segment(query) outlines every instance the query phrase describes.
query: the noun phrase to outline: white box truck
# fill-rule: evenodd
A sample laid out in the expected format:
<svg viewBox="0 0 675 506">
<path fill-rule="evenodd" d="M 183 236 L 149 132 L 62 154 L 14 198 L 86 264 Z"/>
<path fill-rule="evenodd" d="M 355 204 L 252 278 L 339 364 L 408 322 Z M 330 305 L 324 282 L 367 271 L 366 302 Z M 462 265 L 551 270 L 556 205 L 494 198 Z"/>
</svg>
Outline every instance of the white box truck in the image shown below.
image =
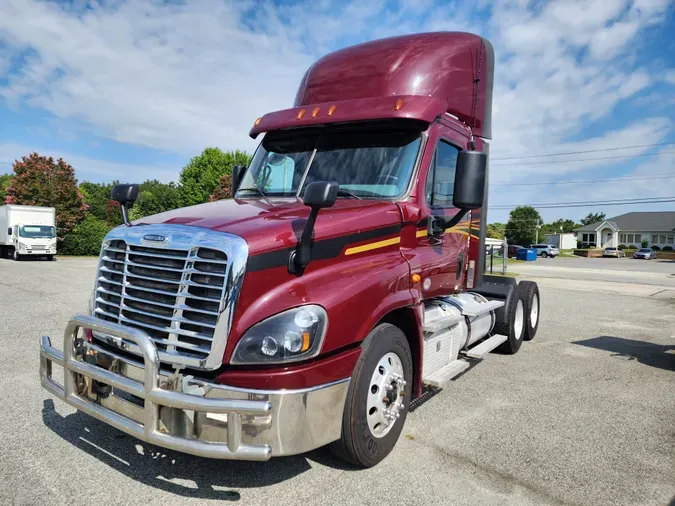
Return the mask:
<svg viewBox="0 0 675 506">
<path fill-rule="evenodd" d="M 44 256 L 49 260 L 53 260 L 56 250 L 55 208 L 51 207 L 26 206 L 21 205 L 5 205 L 0 207 L 0 257 L 6 258 L 11 257 L 18 261 L 27 256 Z"/>
</svg>

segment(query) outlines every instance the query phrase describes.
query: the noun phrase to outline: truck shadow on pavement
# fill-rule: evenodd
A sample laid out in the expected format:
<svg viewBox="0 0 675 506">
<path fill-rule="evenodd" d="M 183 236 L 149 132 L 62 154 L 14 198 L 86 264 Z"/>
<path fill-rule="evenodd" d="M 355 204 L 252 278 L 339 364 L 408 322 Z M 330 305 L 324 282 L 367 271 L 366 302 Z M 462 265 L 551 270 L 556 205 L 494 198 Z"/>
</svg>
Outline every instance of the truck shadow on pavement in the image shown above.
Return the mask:
<svg viewBox="0 0 675 506">
<path fill-rule="evenodd" d="M 69 443 L 105 464 L 134 480 L 176 495 L 195 498 L 237 501 L 241 499 L 240 492 L 230 489 L 259 487 L 273 485 L 293 478 L 311 469 L 308 459 L 327 466 L 345 469 L 353 469 L 335 458 L 324 448 L 299 456 L 274 458 L 266 462 L 234 461 L 222 461 L 198 457 L 173 451 L 147 444 L 79 411 L 64 417 L 56 411 L 53 400 L 47 398 L 43 403 L 42 415 L 45 426 Z"/>
<path fill-rule="evenodd" d="M 675 371 L 675 345 L 661 345 L 653 343 L 611 336 L 601 336 L 595 338 L 573 342 L 573 344 L 579 345 L 601 350 L 612 352 L 612 357 L 629 360 L 637 360 L 639 363 L 666 370 Z"/>
</svg>

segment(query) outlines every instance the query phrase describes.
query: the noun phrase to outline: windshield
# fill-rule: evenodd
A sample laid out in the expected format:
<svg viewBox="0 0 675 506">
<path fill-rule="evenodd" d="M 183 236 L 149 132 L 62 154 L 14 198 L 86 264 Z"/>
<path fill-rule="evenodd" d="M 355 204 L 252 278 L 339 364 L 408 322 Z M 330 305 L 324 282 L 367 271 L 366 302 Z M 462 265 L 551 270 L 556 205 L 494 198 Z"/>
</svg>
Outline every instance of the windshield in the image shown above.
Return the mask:
<svg viewBox="0 0 675 506">
<path fill-rule="evenodd" d="M 641 248 L 639 251 L 639 252 L 644 253 L 650 253 L 652 250 L 648 248 Z"/>
<path fill-rule="evenodd" d="M 55 238 L 55 227 L 51 226 L 30 225 L 20 226 L 19 233 L 19 237 L 30 238 Z"/>
<path fill-rule="evenodd" d="M 308 184 L 315 181 L 338 181 L 340 189 L 357 197 L 391 199 L 399 197 L 406 192 L 421 142 L 420 130 L 352 130 L 348 130 L 318 133 L 314 132 L 301 134 L 277 133 L 268 134 L 257 151 L 239 187 L 236 197 L 249 197 L 263 194 L 273 196 L 299 196 Z"/>
</svg>

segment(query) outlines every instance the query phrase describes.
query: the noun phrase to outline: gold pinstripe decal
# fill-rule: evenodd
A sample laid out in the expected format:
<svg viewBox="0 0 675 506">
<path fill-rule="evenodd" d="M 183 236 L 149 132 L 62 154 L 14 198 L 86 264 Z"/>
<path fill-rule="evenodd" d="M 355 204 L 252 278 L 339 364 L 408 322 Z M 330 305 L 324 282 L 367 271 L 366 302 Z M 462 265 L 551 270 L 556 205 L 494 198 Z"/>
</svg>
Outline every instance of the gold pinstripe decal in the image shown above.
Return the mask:
<svg viewBox="0 0 675 506">
<path fill-rule="evenodd" d="M 400 243 L 401 239 L 400 237 L 397 237 L 389 239 L 375 242 L 367 244 L 360 246 L 349 248 L 345 250 L 345 255 L 350 255 L 372 250 Z"/>
<path fill-rule="evenodd" d="M 345 251 L 344 255 L 352 255 L 397 244 L 401 242 L 401 237 L 397 237 L 389 239 L 374 242 L 359 246 L 348 248 Z M 445 234 L 455 233 L 474 238 L 479 239 L 477 235 L 472 233 L 474 228 L 473 224 L 464 223 L 448 229 L 445 232 Z M 416 231 L 416 238 L 427 237 L 427 229 Z"/>
</svg>

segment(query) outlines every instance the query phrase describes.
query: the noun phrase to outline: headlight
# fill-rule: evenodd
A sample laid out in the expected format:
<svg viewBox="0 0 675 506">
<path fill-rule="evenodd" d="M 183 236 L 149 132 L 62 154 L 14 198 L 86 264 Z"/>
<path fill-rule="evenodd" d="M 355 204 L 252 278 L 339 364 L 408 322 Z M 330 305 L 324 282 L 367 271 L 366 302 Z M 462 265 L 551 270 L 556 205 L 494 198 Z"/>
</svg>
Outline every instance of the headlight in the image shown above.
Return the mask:
<svg viewBox="0 0 675 506">
<path fill-rule="evenodd" d="M 231 364 L 264 364 L 285 363 L 308 359 L 316 356 L 320 352 L 327 325 L 327 313 L 322 307 L 315 305 L 307 305 L 288 310 L 268 318 L 252 327 L 246 332 L 237 345 L 231 360 Z"/>
</svg>

